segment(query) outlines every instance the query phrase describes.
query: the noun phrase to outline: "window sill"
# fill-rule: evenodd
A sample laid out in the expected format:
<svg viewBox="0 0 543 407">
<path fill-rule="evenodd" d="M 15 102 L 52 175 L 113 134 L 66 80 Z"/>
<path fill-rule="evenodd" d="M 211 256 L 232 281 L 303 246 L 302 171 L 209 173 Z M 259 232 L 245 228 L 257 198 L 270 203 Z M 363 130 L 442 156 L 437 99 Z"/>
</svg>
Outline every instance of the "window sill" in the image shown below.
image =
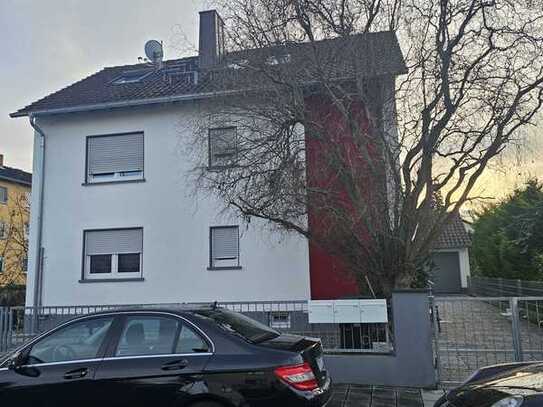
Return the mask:
<svg viewBox="0 0 543 407">
<path fill-rule="evenodd" d="M 226 266 L 222 267 L 207 267 L 207 270 L 241 270 L 242 268 L 242 266 Z"/>
<path fill-rule="evenodd" d="M 79 283 L 103 283 L 114 282 L 112 283 L 119 282 L 143 282 L 145 279 L 142 277 L 138 278 L 116 278 L 96 279 L 83 279 L 79 280 Z"/>
<path fill-rule="evenodd" d="M 147 180 L 144 178 L 139 178 L 137 179 L 116 180 L 107 181 L 93 182 L 84 182 L 83 181 L 82 186 L 86 186 L 105 185 L 111 184 L 130 183 L 139 183 L 144 182 Z"/>
</svg>

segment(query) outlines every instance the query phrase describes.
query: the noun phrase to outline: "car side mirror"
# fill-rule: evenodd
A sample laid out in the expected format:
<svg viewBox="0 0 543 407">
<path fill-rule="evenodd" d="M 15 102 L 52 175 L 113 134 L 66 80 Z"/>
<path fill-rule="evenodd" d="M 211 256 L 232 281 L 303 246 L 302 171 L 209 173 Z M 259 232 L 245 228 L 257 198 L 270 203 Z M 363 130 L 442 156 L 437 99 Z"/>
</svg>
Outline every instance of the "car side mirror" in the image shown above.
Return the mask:
<svg viewBox="0 0 543 407">
<path fill-rule="evenodd" d="M 24 365 L 25 353 L 21 351 L 14 353 L 11 357 L 10 357 L 8 362 L 8 366 L 7 366 L 9 370 L 17 370 Z"/>
</svg>

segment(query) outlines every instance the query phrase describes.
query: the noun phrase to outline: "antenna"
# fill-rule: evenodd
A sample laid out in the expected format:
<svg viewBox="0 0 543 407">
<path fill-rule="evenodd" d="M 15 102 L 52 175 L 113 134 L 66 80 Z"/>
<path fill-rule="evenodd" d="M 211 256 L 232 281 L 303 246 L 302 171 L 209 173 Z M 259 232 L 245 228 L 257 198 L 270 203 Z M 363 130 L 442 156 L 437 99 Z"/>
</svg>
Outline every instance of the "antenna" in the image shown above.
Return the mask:
<svg viewBox="0 0 543 407">
<path fill-rule="evenodd" d="M 145 53 L 148 59 L 153 63 L 161 67 L 162 63 L 163 55 L 163 49 L 162 42 L 155 40 L 148 40 L 145 45 Z"/>
</svg>

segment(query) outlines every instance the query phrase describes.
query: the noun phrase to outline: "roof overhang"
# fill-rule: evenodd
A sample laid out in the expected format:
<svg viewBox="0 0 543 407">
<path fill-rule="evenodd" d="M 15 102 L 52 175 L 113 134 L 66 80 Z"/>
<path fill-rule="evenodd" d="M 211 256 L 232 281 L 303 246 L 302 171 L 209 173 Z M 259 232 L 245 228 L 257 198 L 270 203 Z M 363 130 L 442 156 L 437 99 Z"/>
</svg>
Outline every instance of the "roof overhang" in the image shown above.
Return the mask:
<svg viewBox="0 0 543 407">
<path fill-rule="evenodd" d="M 9 117 L 13 118 L 29 116 L 39 116 L 60 114 L 104 110 L 119 108 L 143 106 L 148 105 L 173 103 L 178 102 L 211 98 L 230 95 L 241 92 L 238 90 L 234 91 L 213 92 L 190 94 L 155 98 L 139 99 L 117 102 L 112 102 L 93 104 L 75 106 L 60 108 L 56 108 L 32 111 L 21 111 L 10 113 Z"/>
<path fill-rule="evenodd" d="M 0 181 L 5 181 L 14 183 L 30 187 L 32 186 L 32 182 L 28 182 L 14 178 L 0 175 Z"/>
</svg>

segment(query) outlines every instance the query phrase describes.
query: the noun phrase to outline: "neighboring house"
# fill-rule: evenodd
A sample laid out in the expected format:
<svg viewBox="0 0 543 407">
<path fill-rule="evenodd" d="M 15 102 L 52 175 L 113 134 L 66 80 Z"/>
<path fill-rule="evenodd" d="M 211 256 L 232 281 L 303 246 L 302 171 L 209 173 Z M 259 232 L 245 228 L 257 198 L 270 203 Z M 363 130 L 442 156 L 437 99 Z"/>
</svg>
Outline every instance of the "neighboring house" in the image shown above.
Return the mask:
<svg viewBox="0 0 543 407">
<path fill-rule="evenodd" d="M 193 196 L 193 185 L 185 178 L 190 166 L 180 151 L 179 144 L 191 138 L 182 123 L 194 118 L 199 109 L 205 109 L 221 92 L 216 86 L 214 72 L 238 69 L 229 62 L 229 54 L 223 55 L 221 20 L 215 11 L 200 13 L 200 47 L 198 56 L 162 62 L 153 66 L 146 64 L 110 67 L 46 97 L 14 113 L 12 117 L 28 116 L 35 130 L 34 149 L 34 177 L 27 298 L 27 305 L 115 304 L 213 301 L 266 301 L 319 299 L 334 283 L 339 287 L 329 292 L 341 293 L 341 282 L 333 268 L 323 268 L 322 253 L 313 252 L 304 238 L 265 230 L 257 218 L 247 224 L 234 214 L 224 214 L 220 202 L 211 197 L 198 199 Z M 395 35 L 390 32 L 357 35 L 353 40 L 366 54 L 361 55 L 364 74 L 373 81 L 385 80 L 393 92 L 394 76 L 405 72 L 405 64 Z M 209 133 L 210 167 L 219 162 L 229 150 L 214 142 L 216 134 L 222 138 L 232 129 L 210 129 Z M 275 63 L 296 63 L 298 51 L 308 44 L 291 45 L 291 59 Z M 338 76 L 347 74 L 338 68 Z"/>
<path fill-rule="evenodd" d="M 458 215 L 454 215 L 451 221 L 442 232 L 433 247 L 432 255 L 433 269 L 431 273 L 430 280 L 434 283 L 433 288 L 433 292 L 452 294 L 460 293 L 467 289 L 470 275 L 469 247 L 471 246 L 471 238 L 467 223 Z"/>
<path fill-rule="evenodd" d="M 4 156 L 0 154 L 0 288 L 7 286 L 21 286 L 25 285 L 28 262 L 28 238 L 29 216 L 29 201 L 32 179 L 32 174 L 15 168 L 3 166 Z"/>
</svg>

